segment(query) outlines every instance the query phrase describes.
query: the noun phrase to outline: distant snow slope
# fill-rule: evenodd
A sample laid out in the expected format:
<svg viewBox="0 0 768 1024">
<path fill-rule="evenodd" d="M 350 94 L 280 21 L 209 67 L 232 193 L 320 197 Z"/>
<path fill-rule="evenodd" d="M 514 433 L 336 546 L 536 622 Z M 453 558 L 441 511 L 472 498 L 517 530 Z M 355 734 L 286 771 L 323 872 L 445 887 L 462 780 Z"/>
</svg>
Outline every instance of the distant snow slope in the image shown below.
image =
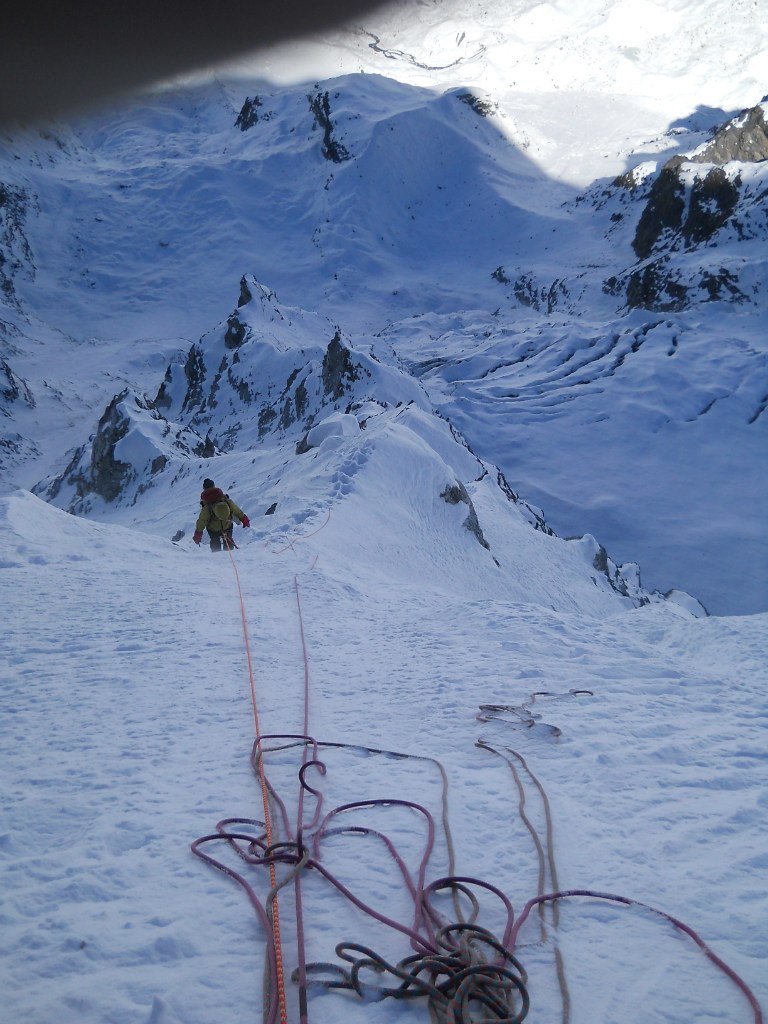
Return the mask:
<svg viewBox="0 0 768 1024">
<path fill-rule="evenodd" d="M 253 61 L 240 60 L 227 69 L 246 78 L 262 76 L 283 85 L 362 71 L 382 74 L 402 82 L 438 89 L 475 87 L 487 89 L 505 114 L 507 132 L 547 174 L 580 187 L 627 169 L 627 164 L 676 150 L 667 129 L 705 131 L 728 113 L 753 105 L 766 93 L 764 62 L 768 48 L 768 30 L 761 5 L 753 0 L 594 0 L 540 2 L 536 0 L 509 0 L 491 5 L 479 0 L 431 0 L 425 3 L 398 0 L 365 16 L 363 23 L 321 38 L 277 47 Z"/>
</svg>

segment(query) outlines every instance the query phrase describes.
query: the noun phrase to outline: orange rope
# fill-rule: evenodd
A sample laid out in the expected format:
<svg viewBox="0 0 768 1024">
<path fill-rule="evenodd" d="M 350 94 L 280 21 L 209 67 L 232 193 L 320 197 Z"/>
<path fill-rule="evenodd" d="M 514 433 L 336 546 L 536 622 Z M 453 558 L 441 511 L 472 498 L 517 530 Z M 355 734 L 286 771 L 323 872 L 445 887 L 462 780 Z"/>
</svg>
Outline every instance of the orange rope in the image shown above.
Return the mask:
<svg viewBox="0 0 768 1024">
<path fill-rule="evenodd" d="M 277 891 L 277 875 L 275 865 L 273 861 L 269 866 L 270 885 L 274 893 L 272 923 L 277 978 L 276 979 L 281 1024 L 287 1024 L 287 1014 L 284 970 Z M 256 694 L 253 666 L 244 600 L 238 571 L 231 549 L 227 544 L 227 548 L 235 575 L 239 599 L 249 678 L 256 739 L 261 740 L 261 733 Z M 263 803 L 266 842 L 268 847 L 273 846 L 273 834 L 267 786 L 262 757 L 258 761 L 258 772 Z"/>
</svg>

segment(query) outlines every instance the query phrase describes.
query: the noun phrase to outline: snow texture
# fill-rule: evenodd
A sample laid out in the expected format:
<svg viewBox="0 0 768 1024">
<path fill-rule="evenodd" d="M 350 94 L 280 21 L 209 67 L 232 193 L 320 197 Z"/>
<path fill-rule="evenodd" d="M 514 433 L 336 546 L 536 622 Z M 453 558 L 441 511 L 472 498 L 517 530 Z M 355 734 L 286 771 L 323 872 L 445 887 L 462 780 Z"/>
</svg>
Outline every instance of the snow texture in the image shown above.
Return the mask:
<svg viewBox="0 0 768 1024">
<path fill-rule="evenodd" d="M 767 25 L 758 5 L 744 0 L 583 0 L 579 4 L 447 2 L 382 8 L 365 24 L 152 90 L 117 108 L 4 137 L 0 157 L 0 596 L 6 617 L 0 654 L 0 986 L 6 1018 L 36 1024 L 192 1024 L 262 1016 L 270 931 L 236 880 L 194 856 L 190 846 L 230 817 L 254 837 L 267 816 L 251 750 L 264 737 L 262 770 L 279 798 L 269 811 L 285 856 L 277 868 L 287 1021 L 397 1024 L 429 1020 L 427 1001 L 380 998 L 381 977 L 364 966 L 360 994 L 319 984 L 342 976 L 337 944 L 356 943 L 395 963 L 415 951 L 403 927 L 423 929 L 409 889 L 435 822 L 423 888 L 447 876 L 473 878 L 481 926 L 504 941 L 508 899 L 518 929 L 505 935 L 527 974 L 528 1024 L 750 1024 L 768 1003 L 768 743 L 768 593 L 766 589 L 766 162 L 760 155 Z M 231 556 L 192 543 L 203 480 L 210 476 L 250 517 Z M 222 839 L 202 844 L 266 902 L 271 878 Z M 527 901 L 556 890 L 615 894 L 617 901 L 574 895 L 526 916 Z M 436 892 L 432 905 L 450 922 L 471 909 L 466 890 L 457 900 Z M 290 879 L 300 796 L 307 866 Z M 380 918 L 344 899 L 325 870 Z"/>
</svg>

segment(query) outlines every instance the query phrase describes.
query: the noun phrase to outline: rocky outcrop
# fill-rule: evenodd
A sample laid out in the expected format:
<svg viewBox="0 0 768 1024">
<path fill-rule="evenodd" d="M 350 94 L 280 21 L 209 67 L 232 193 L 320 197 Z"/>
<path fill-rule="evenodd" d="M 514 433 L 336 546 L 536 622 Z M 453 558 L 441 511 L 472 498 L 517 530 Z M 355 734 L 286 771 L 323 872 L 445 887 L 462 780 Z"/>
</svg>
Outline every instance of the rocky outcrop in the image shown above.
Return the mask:
<svg viewBox="0 0 768 1024">
<path fill-rule="evenodd" d="M 169 365 L 152 406 L 171 422 L 186 426 L 221 451 L 230 451 L 239 446 L 260 443 L 269 432 L 304 434 L 332 411 L 347 412 L 353 404 L 377 399 L 380 387 L 397 399 L 426 401 L 422 391 L 413 379 L 379 362 L 368 348 L 358 351 L 340 329 L 318 314 L 280 304 L 274 292 L 260 284 L 251 274 L 241 278 L 238 307 L 222 324 L 191 346 L 184 360 Z"/>
<path fill-rule="evenodd" d="M 489 117 L 498 112 L 498 103 L 486 97 L 479 96 L 476 92 L 460 92 L 456 94 L 456 98 L 470 107 L 476 113 L 482 117 Z"/>
<path fill-rule="evenodd" d="M 240 347 L 246 339 L 247 333 L 247 327 L 238 318 L 237 313 L 233 313 L 227 320 L 227 329 L 224 338 L 225 347 L 229 349 L 235 349 Z"/>
<path fill-rule="evenodd" d="M 327 396 L 335 401 L 341 398 L 353 383 L 360 379 L 361 364 L 353 364 L 349 349 L 343 345 L 339 331 L 337 331 L 329 343 L 323 358 L 322 369 L 322 378 L 324 390 Z"/>
<path fill-rule="evenodd" d="M 107 503 L 131 503 L 152 484 L 152 479 L 164 470 L 174 456 L 209 457 L 217 452 L 210 442 L 187 428 L 176 428 L 168 422 L 148 396 L 137 394 L 126 389 L 112 399 L 100 419 L 95 432 L 88 442 L 75 450 L 63 472 L 53 479 L 42 481 L 32 489 L 35 493 L 79 515 L 91 511 L 95 498 Z"/>
<path fill-rule="evenodd" d="M 35 278 L 35 267 L 32 252 L 25 231 L 25 223 L 28 209 L 31 204 L 30 198 L 22 188 L 0 182 L 0 291 L 6 301 L 16 304 L 14 280 L 19 273 L 25 274 L 31 280 Z"/>
<path fill-rule="evenodd" d="M 687 213 L 680 230 L 685 241 L 686 247 L 690 248 L 708 240 L 725 225 L 734 212 L 738 203 L 741 180 L 738 176 L 732 181 L 721 167 L 714 167 L 702 178 L 696 177 L 692 183 Z"/>
<path fill-rule="evenodd" d="M 524 517 L 533 528 L 550 536 L 555 536 L 554 532 L 545 520 L 543 511 L 522 499 L 513 489 L 508 482 L 502 471 L 497 469 L 497 484 L 508 500 L 518 506 Z"/>
<path fill-rule="evenodd" d="M 336 163 L 341 163 L 351 159 L 349 151 L 334 135 L 335 126 L 331 116 L 329 91 L 319 91 L 314 94 L 307 95 L 310 109 L 314 117 L 316 126 L 323 132 L 322 153 L 327 160 Z"/>
<path fill-rule="evenodd" d="M 664 166 L 653 184 L 646 204 L 637 226 L 633 248 L 639 258 L 644 259 L 665 243 L 672 243 L 679 237 L 687 249 L 708 241 L 726 224 L 736 209 L 741 181 L 737 174 L 732 180 L 721 167 L 713 167 L 702 176 L 695 174 L 690 182 L 685 180 L 681 170 L 687 165 L 683 158 L 675 157 Z"/>
<path fill-rule="evenodd" d="M 612 590 L 619 595 L 631 599 L 636 606 L 642 606 L 651 603 L 651 594 L 642 588 L 639 566 L 635 563 L 625 563 L 618 567 L 609 556 L 605 548 L 590 533 L 580 537 L 568 538 L 569 543 L 575 546 L 594 571 L 605 577 Z M 597 585 L 597 578 L 593 576 L 593 582 Z M 654 594 L 656 600 L 663 595 Z"/>
<path fill-rule="evenodd" d="M 260 120 L 267 120 L 272 116 L 268 113 L 260 114 L 259 112 L 263 105 L 262 101 L 258 96 L 246 97 L 234 125 L 244 132 L 251 128 Z"/>
<path fill-rule="evenodd" d="M 468 506 L 468 514 L 463 523 L 464 528 L 468 530 L 484 548 L 490 551 L 490 547 L 483 534 L 473 502 L 464 484 L 459 481 L 447 486 L 439 496 L 449 504 L 456 505 L 463 503 Z"/>
<path fill-rule="evenodd" d="M 689 288 L 680 282 L 679 277 L 669 265 L 669 261 L 663 259 L 630 273 L 626 283 L 626 295 L 627 305 L 630 309 L 639 308 L 657 311 L 679 311 L 685 308 L 688 303 Z"/>
<path fill-rule="evenodd" d="M 504 266 L 499 266 L 489 275 L 500 284 L 512 287 L 512 296 L 519 305 L 550 314 L 556 309 L 568 308 L 570 297 L 569 289 L 563 280 L 558 279 L 545 283 L 540 282 L 532 272 L 525 272 L 513 280 L 508 276 Z"/>
<path fill-rule="evenodd" d="M 664 311 L 679 311 L 697 302 L 722 301 L 747 302 L 756 289 L 743 287 L 738 277 L 738 264 L 716 251 L 722 242 L 736 242 L 768 237 L 765 215 L 768 198 L 767 175 L 761 170 L 747 172 L 744 164 L 768 161 L 768 131 L 763 104 L 737 117 L 715 133 L 711 142 L 686 155 L 677 155 L 665 163 L 650 182 L 635 170 L 614 181 L 614 188 L 625 190 L 644 201 L 631 245 L 639 264 L 604 281 L 604 291 L 614 295 L 626 294 L 627 307 Z M 694 262 L 686 255 L 695 251 L 702 255 Z M 623 219 L 623 213 L 613 213 L 613 218 Z"/>
<path fill-rule="evenodd" d="M 679 232 L 681 227 L 685 208 L 685 189 L 679 174 L 679 169 L 683 162 L 683 158 L 675 157 L 662 168 L 652 186 L 646 203 L 639 220 L 632 245 L 637 256 L 641 259 L 647 258 L 665 234 Z"/>
<path fill-rule="evenodd" d="M 711 142 L 698 149 L 688 157 L 690 162 L 720 165 L 734 161 L 749 163 L 768 160 L 768 125 L 764 106 L 760 104 L 743 113 L 716 132 Z"/>
<path fill-rule="evenodd" d="M 36 403 L 32 392 L 26 381 L 15 374 L 6 360 L 0 358 L 0 414 L 10 415 L 6 407 L 18 402 L 24 403 L 28 408 L 35 408 Z"/>
<path fill-rule="evenodd" d="M 125 486 L 132 472 L 130 463 L 122 461 L 115 456 L 116 444 L 125 437 L 131 422 L 119 406 L 128 394 L 127 390 L 114 398 L 101 418 L 92 445 L 91 452 L 89 481 L 82 479 L 78 481 L 80 495 L 90 489 L 109 503 L 117 498 Z"/>
</svg>

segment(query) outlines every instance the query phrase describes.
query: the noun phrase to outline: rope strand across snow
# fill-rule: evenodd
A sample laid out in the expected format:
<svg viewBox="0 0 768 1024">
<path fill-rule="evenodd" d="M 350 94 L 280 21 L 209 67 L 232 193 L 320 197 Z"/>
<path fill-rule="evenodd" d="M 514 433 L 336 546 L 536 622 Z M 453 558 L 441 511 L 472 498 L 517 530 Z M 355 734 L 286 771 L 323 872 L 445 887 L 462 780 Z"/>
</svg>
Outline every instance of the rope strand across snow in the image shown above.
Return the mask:
<svg viewBox="0 0 768 1024">
<path fill-rule="evenodd" d="M 444 766 L 432 758 L 342 742 L 319 742 L 309 734 L 310 672 L 299 580 L 294 582 L 304 672 L 302 733 L 265 735 L 261 732 L 245 606 L 237 567 L 230 551 L 239 597 L 256 736 L 250 758 L 262 792 L 264 819 L 226 818 L 217 823 L 216 831 L 193 842 L 194 854 L 238 883 L 245 891 L 267 936 L 264 996 L 264 1023 L 288 1023 L 277 894 L 294 881 L 298 964 L 291 977 L 298 984 L 300 1024 L 308 1024 L 308 992 L 312 987 L 347 990 L 365 999 L 412 999 L 425 996 L 433 1024 L 471 1024 L 481 1011 L 484 1022 L 522 1024 L 531 1006 L 525 970 L 514 954 L 519 932 L 534 908 L 538 908 L 541 927 L 546 936 L 544 906 L 551 905 L 553 927 L 558 927 L 558 901 L 579 895 L 651 910 L 691 937 L 703 952 L 743 993 L 754 1012 L 754 1024 L 763 1024 L 760 1006 L 745 982 L 707 946 L 695 931 L 672 916 L 629 898 L 585 889 L 559 890 L 554 850 L 554 827 L 547 793 L 521 754 L 513 750 L 499 751 L 481 740 L 476 745 L 503 758 L 511 769 L 518 793 L 518 813 L 534 843 L 538 864 L 538 891 L 516 919 L 509 898 L 497 887 L 481 879 L 455 875 L 455 857 L 448 815 L 448 781 Z M 323 814 L 323 792 L 306 779 L 311 768 L 324 777 L 328 767 L 319 757 L 321 749 L 354 751 L 404 761 L 422 761 L 437 766 L 441 780 L 442 839 L 450 874 L 428 883 L 428 872 L 437 837 L 434 816 L 421 803 L 395 797 L 344 802 Z M 393 963 L 366 944 L 343 940 L 334 947 L 340 963 L 306 962 L 306 936 L 301 881 L 308 870 L 322 878 L 368 918 L 408 939 L 412 952 Z M 324 865 L 323 843 L 333 836 L 371 841 L 383 846 L 398 871 L 411 904 L 411 920 L 405 924 L 371 906 Z M 342 819 L 377 808 L 397 809 L 415 814 L 423 823 L 422 851 L 414 873 L 389 835 L 355 820 L 348 824 Z M 266 776 L 265 755 L 301 747 L 301 762 L 295 774 L 297 814 L 292 827 L 286 803 Z M 546 831 L 543 843 L 526 810 L 526 793 L 518 764 L 537 790 L 542 804 Z M 501 903 L 505 923 L 501 939 L 478 922 L 489 895 Z M 569 1024 L 570 1000 L 561 952 L 554 950 L 561 995 L 563 1024 Z M 266 867 L 270 881 L 261 898 L 245 872 Z M 239 870 L 208 850 L 214 843 L 243 864 Z M 455 920 L 448 920 L 436 905 L 449 893 Z M 315 801 L 309 821 L 305 821 L 305 796 Z M 277 841 L 273 822 L 280 821 L 283 838 Z M 543 891 L 548 879 L 553 891 Z"/>
</svg>

